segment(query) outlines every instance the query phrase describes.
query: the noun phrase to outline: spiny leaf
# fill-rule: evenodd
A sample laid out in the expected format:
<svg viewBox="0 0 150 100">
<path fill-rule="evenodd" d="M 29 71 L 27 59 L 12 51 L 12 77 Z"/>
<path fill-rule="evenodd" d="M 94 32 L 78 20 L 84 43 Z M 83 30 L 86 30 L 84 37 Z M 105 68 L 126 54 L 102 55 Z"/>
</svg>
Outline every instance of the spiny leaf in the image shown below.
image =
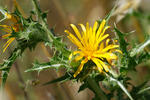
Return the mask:
<svg viewBox="0 0 150 100">
<path fill-rule="evenodd" d="M 130 56 L 133 57 L 137 55 L 143 51 L 146 46 L 150 44 L 150 36 L 148 36 L 148 38 L 142 43 L 138 45 L 130 51 Z"/>
<path fill-rule="evenodd" d="M 108 78 L 109 76 L 110 81 L 113 81 L 117 83 L 119 87 L 123 90 L 130 99 L 131 100 L 135 100 L 133 98 L 126 88 L 121 82 L 116 79 L 112 77 L 107 74 Z"/>
<path fill-rule="evenodd" d="M 11 39 L 11 37 L 16 39 L 17 43 L 17 45 L 16 49 L 12 52 L 10 57 L 6 60 L 5 60 L 3 64 L 2 63 L 0 69 L 2 72 L 2 85 L 3 87 L 5 83 L 9 73 L 9 71 L 12 65 L 15 61 L 17 57 L 23 53 L 26 48 L 29 48 L 30 50 L 34 49 L 37 44 L 37 43 L 42 42 L 48 41 L 47 38 L 47 34 L 45 34 L 45 30 L 44 30 L 42 25 L 35 21 L 31 18 L 27 18 L 27 19 L 23 17 L 17 8 L 16 9 L 14 13 L 12 13 L 12 14 L 17 17 L 18 22 L 16 23 L 19 24 L 19 27 L 23 27 L 16 32 L 14 31 L 12 32 L 10 37 Z"/>
<path fill-rule="evenodd" d="M 127 49 L 128 44 L 125 40 L 125 34 L 124 34 L 116 28 L 116 25 L 114 29 L 117 35 L 118 40 L 120 45 L 120 48 L 123 53 L 122 58 L 120 62 L 122 63 L 120 64 L 122 68 L 119 70 L 123 72 L 123 70 L 131 69 L 135 70 L 135 67 L 137 64 L 134 58 L 132 56 L 131 58 Z"/>
<path fill-rule="evenodd" d="M 62 83 L 69 80 L 73 79 L 73 75 L 70 74 L 72 73 L 66 73 L 65 75 L 54 80 L 44 83 L 43 85 L 48 85 L 59 82 Z"/>
<path fill-rule="evenodd" d="M 0 7 L 0 11 L 4 17 L 1 19 L 0 18 L 0 22 L 5 21 L 3 20 L 7 19 L 6 13 L 7 13 L 5 10 Z"/>
<path fill-rule="evenodd" d="M 37 62 L 35 63 L 34 63 L 32 68 L 30 69 L 28 69 L 24 72 L 28 72 L 37 71 L 39 72 L 46 69 L 58 69 L 62 66 L 65 66 L 65 64 L 51 64 L 50 62 L 46 63 L 39 64 L 41 63 Z"/>
<path fill-rule="evenodd" d="M 62 39 L 57 37 L 57 38 L 54 39 L 53 44 L 54 45 L 56 50 L 60 52 L 61 52 L 62 55 L 68 59 L 69 56 L 71 52 L 67 49 L 67 47 L 63 42 L 62 44 Z"/>
<path fill-rule="evenodd" d="M 148 88 L 141 89 L 138 93 L 139 94 L 141 94 L 145 92 L 150 91 L 150 87 L 146 87 Z"/>
<path fill-rule="evenodd" d="M 115 5 L 111 10 L 106 16 L 104 19 L 106 20 L 106 24 L 107 26 L 110 18 L 111 18 L 114 11 L 116 7 Z M 98 23 L 100 24 L 102 21 L 102 19 L 97 20 Z"/>
<path fill-rule="evenodd" d="M 106 22 L 106 24 L 107 26 L 108 22 L 115 10 L 117 5 L 116 4 L 106 16 L 105 18 Z"/>
<path fill-rule="evenodd" d="M 12 65 L 15 61 L 17 57 L 21 55 L 21 50 L 17 49 L 15 49 L 12 53 L 10 57 L 6 60 L 4 60 L 4 63 L 0 65 L 0 69 L 2 72 L 2 80 L 1 85 L 3 89 L 4 85 L 6 82 L 9 72 L 10 69 Z"/>
<path fill-rule="evenodd" d="M 117 29 L 115 25 L 115 28 L 114 29 L 118 37 L 119 42 L 121 51 L 125 54 L 128 55 L 128 53 L 127 48 L 128 44 L 125 40 L 125 34 L 124 34 Z"/>
</svg>

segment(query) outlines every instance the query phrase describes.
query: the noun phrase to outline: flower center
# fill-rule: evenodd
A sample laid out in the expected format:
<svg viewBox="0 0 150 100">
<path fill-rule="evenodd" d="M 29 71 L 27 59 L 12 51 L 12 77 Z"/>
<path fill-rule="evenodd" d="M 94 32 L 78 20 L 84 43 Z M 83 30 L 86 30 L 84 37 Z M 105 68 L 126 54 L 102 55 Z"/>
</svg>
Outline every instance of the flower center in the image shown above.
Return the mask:
<svg viewBox="0 0 150 100">
<path fill-rule="evenodd" d="M 92 57 L 95 57 L 93 56 L 94 52 L 93 50 L 86 50 L 85 55 L 86 59 L 87 57 L 89 61 Z"/>
</svg>

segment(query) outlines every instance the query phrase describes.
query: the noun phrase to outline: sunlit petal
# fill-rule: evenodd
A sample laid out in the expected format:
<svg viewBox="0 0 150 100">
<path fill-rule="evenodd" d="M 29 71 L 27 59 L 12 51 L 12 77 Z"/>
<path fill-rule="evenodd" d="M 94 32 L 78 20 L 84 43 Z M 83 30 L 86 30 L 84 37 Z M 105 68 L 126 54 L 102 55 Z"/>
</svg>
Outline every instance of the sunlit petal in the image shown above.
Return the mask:
<svg viewBox="0 0 150 100">
<path fill-rule="evenodd" d="M 5 47 L 4 46 L 3 52 L 5 52 L 8 47 L 15 39 L 16 38 L 11 38 L 7 41 L 9 41 Z"/>
<path fill-rule="evenodd" d="M 99 62 L 99 59 L 95 58 L 92 58 L 92 61 L 96 64 L 99 71 L 100 72 L 102 72 L 103 68 Z"/>
<path fill-rule="evenodd" d="M 78 38 L 81 40 L 81 35 L 79 31 L 75 25 L 74 24 L 70 24 L 73 29 L 75 32 Z"/>
<path fill-rule="evenodd" d="M 82 70 L 84 65 L 88 60 L 89 59 L 84 59 L 81 63 L 74 75 L 75 78 Z"/>
<path fill-rule="evenodd" d="M 76 38 L 73 34 L 66 30 L 65 32 L 68 34 L 68 38 L 77 46 L 79 51 L 74 51 L 71 55 L 71 59 L 75 54 L 74 60 L 77 61 L 81 60 L 81 64 L 80 65 L 74 74 L 74 78 L 75 77 L 82 71 L 84 64 L 90 60 L 94 62 L 97 67 L 97 69 L 99 72 L 103 72 L 104 69 L 107 73 L 109 71 L 110 65 L 114 64 L 113 63 L 113 60 L 117 60 L 118 57 L 112 52 L 116 52 L 123 53 L 118 49 L 119 45 L 115 45 L 115 42 L 114 44 L 110 44 L 110 39 L 107 37 L 110 35 L 108 34 L 104 34 L 107 29 L 111 27 L 108 26 L 104 24 L 106 24 L 106 20 L 103 20 L 99 26 L 98 28 L 98 22 L 95 22 L 92 28 L 87 21 L 86 27 L 82 24 L 78 24 L 81 26 L 82 32 L 79 32 L 79 31 L 75 25 L 71 24 L 71 26 L 76 34 L 77 36 Z M 106 61 L 105 60 L 106 59 L 109 64 L 108 66 L 104 61 Z M 106 39 L 106 43 L 105 40 L 105 39 Z M 81 33 L 83 34 L 80 34 Z"/>
</svg>

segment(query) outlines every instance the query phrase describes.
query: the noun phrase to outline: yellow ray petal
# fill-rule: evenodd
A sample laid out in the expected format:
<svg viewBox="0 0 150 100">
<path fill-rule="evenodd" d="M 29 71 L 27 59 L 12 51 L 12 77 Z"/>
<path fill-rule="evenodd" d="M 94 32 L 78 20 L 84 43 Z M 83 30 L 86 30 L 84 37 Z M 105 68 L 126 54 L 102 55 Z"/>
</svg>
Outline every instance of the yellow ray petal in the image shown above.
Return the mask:
<svg viewBox="0 0 150 100">
<path fill-rule="evenodd" d="M 2 38 L 5 38 L 11 36 L 10 32 L 9 34 L 3 35 Z"/>
<path fill-rule="evenodd" d="M 103 41 L 105 39 L 110 35 L 108 34 L 105 35 L 97 40 L 99 42 Z"/>
<path fill-rule="evenodd" d="M 106 41 L 106 45 L 107 47 L 110 41 L 110 39 L 107 39 Z"/>
<path fill-rule="evenodd" d="M 11 38 L 7 41 L 10 41 L 8 43 L 3 50 L 3 54 L 5 52 L 8 47 L 15 39 L 16 38 Z"/>
<path fill-rule="evenodd" d="M 83 24 L 79 24 L 81 27 L 84 34 L 86 34 L 86 29 L 84 25 Z"/>
<path fill-rule="evenodd" d="M 93 37 L 95 37 L 92 31 L 92 27 L 90 27 L 89 34 L 90 35 L 89 40 L 89 44 L 92 49 L 91 45 L 92 47 L 95 40 L 95 38 Z"/>
<path fill-rule="evenodd" d="M 1 29 L 1 30 L 7 33 L 12 33 L 12 30 L 8 28 L 5 28 Z"/>
<path fill-rule="evenodd" d="M 79 31 L 75 25 L 74 24 L 70 24 L 77 36 L 81 41 L 81 35 Z"/>
<path fill-rule="evenodd" d="M 74 35 L 67 30 L 64 31 L 70 36 L 68 37 L 71 37 L 73 41 L 78 42 L 80 42 Z"/>
<path fill-rule="evenodd" d="M 89 30 L 89 23 L 87 21 L 86 26 L 86 30 Z"/>
<path fill-rule="evenodd" d="M 76 77 L 82 70 L 84 65 L 88 60 L 89 59 L 86 59 L 82 60 L 82 61 L 76 72 L 75 72 L 73 76 Z"/>
<path fill-rule="evenodd" d="M 100 45 L 99 49 L 102 50 L 104 47 L 104 43 L 103 41 Z"/>
<path fill-rule="evenodd" d="M 112 65 L 113 65 L 112 62 L 112 60 L 108 58 L 106 58 L 109 64 Z M 108 68 L 110 68 L 109 65 Z"/>
<path fill-rule="evenodd" d="M 102 65 L 106 72 L 110 71 L 109 70 L 108 66 L 103 62 L 104 61 L 99 60 L 100 64 Z"/>
<path fill-rule="evenodd" d="M 79 45 L 69 36 L 66 36 L 69 37 L 67 38 L 71 40 L 69 41 L 73 41 L 71 42 L 77 46 Z"/>
<path fill-rule="evenodd" d="M 96 21 L 93 26 L 93 32 L 94 36 L 95 36 L 98 24 L 98 22 Z"/>
<path fill-rule="evenodd" d="M 0 27 L 4 28 L 2 30 L 8 33 L 11 33 L 12 31 L 12 30 L 11 26 L 5 25 L 0 25 Z"/>
<path fill-rule="evenodd" d="M 100 57 L 112 59 L 117 59 L 117 56 L 115 54 L 111 53 L 106 53 L 102 54 L 96 54 L 93 56 L 97 57 Z"/>
<path fill-rule="evenodd" d="M 120 46 L 118 45 L 110 45 L 106 46 L 103 50 L 100 51 L 103 52 L 107 52 L 107 51 L 112 49 L 117 48 Z"/>
<path fill-rule="evenodd" d="M 6 25 L 0 25 L 0 27 L 7 28 L 12 28 L 10 26 Z"/>
<path fill-rule="evenodd" d="M 99 62 L 99 59 L 95 58 L 92 58 L 92 60 L 96 65 L 100 73 L 101 71 L 102 73 L 103 68 Z"/>
<path fill-rule="evenodd" d="M 68 59 L 71 60 L 73 55 L 72 53 L 70 54 Z"/>
<path fill-rule="evenodd" d="M 75 61 L 77 61 L 81 60 L 84 56 L 85 55 L 80 55 L 75 57 Z"/>
<path fill-rule="evenodd" d="M 95 44 L 97 47 L 98 44 L 109 36 L 109 34 L 104 35 L 103 37 L 99 38 Z"/>
<path fill-rule="evenodd" d="M 81 41 L 84 46 L 87 46 L 87 41 L 86 36 L 87 38 L 87 35 L 86 31 L 87 33 L 85 26 L 83 24 L 79 24 L 81 27 L 83 32 L 82 33 L 82 40 Z"/>
<path fill-rule="evenodd" d="M 121 54 L 123 54 L 121 50 L 117 49 L 111 49 L 110 52 L 117 52 Z"/>
<path fill-rule="evenodd" d="M 119 54 L 123 54 L 121 50 L 117 49 L 114 51 L 121 53 Z"/>
<path fill-rule="evenodd" d="M 72 34 L 67 30 L 65 30 L 66 34 L 67 32 L 69 36 L 68 38 L 76 45 L 81 48 L 83 47 L 80 41 Z"/>
<path fill-rule="evenodd" d="M 97 32 L 96 37 L 98 37 L 101 33 L 105 25 L 106 21 L 107 20 L 103 20 L 100 25 Z"/>
<path fill-rule="evenodd" d="M 3 48 L 11 41 L 11 37 L 3 46 Z"/>
<path fill-rule="evenodd" d="M 110 26 L 106 26 L 103 31 L 100 35 L 99 38 L 101 38 L 104 34 L 107 29 L 111 27 Z"/>
<path fill-rule="evenodd" d="M 79 53 L 82 54 L 82 52 L 80 51 L 75 51 L 69 55 L 69 60 L 70 60 L 73 58 L 71 57 Z"/>
<path fill-rule="evenodd" d="M 75 55 L 79 53 L 81 53 L 81 51 L 73 51 L 73 55 Z"/>
</svg>

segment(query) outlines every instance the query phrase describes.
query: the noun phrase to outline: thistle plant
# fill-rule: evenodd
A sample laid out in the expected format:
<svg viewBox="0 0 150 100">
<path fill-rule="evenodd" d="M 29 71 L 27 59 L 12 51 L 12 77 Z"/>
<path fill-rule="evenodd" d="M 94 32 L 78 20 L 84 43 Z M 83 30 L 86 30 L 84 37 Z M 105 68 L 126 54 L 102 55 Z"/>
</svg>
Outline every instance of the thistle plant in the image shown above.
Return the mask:
<svg viewBox="0 0 150 100">
<path fill-rule="evenodd" d="M 0 20 L 1 23 L 6 20 L 8 20 L 12 23 L 9 25 L 0 24 L 1 30 L 7 34 L 1 35 L 1 39 L 7 39 L 7 40 L 3 47 L 3 53 L 7 50 L 8 46 L 15 40 L 17 43 L 17 45 L 11 54 L 10 57 L 1 64 L 0 63 L 1 79 L 1 88 L 4 88 L 10 70 L 16 59 L 22 55 L 27 48 L 33 51 L 38 43 L 42 42 L 54 51 L 53 55 L 48 62 L 42 63 L 37 61 L 33 63 L 33 67 L 24 71 L 27 73 L 35 71 L 39 72 L 45 70 L 54 69 L 58 70 L 64 68 L 66 73 L 62 76 L 56 79 L 43 84 L 41 85 L 47 85 L 58 82 L 62 83 L 71 80 L 74 82 L 81 82 L 82 84 L 77 92 L 79 92 L 87 88 L 91 90 L 95 95 L 94 100 L 112 100 L 113 97 L 116 100 L 148 100 L 150 94 L 148 93 L 149 88 L 146 83 L 149 81 L 147 81 L 138 86 L 134 86 L 131 82 L 131 78 L 127 75 L 129 71 L 136 71 L 136 66 L 144 62 L 149 60 L 150 56 L 149 51 L 145 49 L 150 43 L 150 37 L 147 35 L 144 42 L 130 48 L 127 47 L 131 44 L 126 41 L 127 34 L 122 32 L 118 29 L 116 25 L 110 27 L 108 24 L 109 20 L 114 12 L 116 8 L 115 6 L 105 18 L 96 20 L 92 28 L 87 21 L 86 25 L 79 24 L 81 28 L 81 32 L 74 24 L 70 24 L 74 32 L 73 34 L 67 29 L 64 31 L 69 39 L 73 44 L 77 46 L 77 50 L 71 50 L 66 43 L 62 41 L 62 37 L 55 36 L 53 31 L 49 29 L 47 21 L 47 13 L 42 12 L 37 0 L 32 0 L 34 7 L 30 17 L 26 18 L 22 15 L 17 6 L 16 5 L 15 10 L 12 14 L 6 10 L 1 8 L 0 11 L 3 15 L 3 19 Z M 110 33 L 105 34 L 107 29 L 113 30 L 114 38 L 109 37 Z M 107 94 L 105 90 L 109 91 Z M 37 18 L 33 18 L 34 15 Z M 129 87 L 133 87 L 130 90 Z"/>
<path fill-rule="evenodd" d="M 112 60 L 116 60 L 117 58 L 117 56 L 111 52 L 115 52 L 115 51 L 123 53 L 119 50 L 115 48 L 119 47 L 119 45 L 117 45 L 109 44 L 110 40 L 111 39 L 107 39 L 106 42 L 105 46 L 104 48 L 104 44 L 103 40 L 107 38 L 109 35 L 110 34 L 105 34 L 104 36 L 105 31 L 109 28 L 109 26 L 105 26 L 106 20 L 104 19 L 98 27 L 98 22 L 96 21 L 93 27 L 89 27 L 89 23 L 86 24 L 86 29 L 85 26 L 82 24 L 80 24 L 81 27 L 83 31 L 81 37 L 81 34 L 75 25 L 71 24 L 72 27 L 76 34 L 79 39 L 79 40 L 71 33 L 69 31 L 65 30 L 66 33 L 68 33 L 68 37 L 74 44 L 78 46 L 79 50 L 80 51 L 73 51 L 70 56 L 69 59 L 73 58 L 72 57 L 72 55 L 76 55 L 79 54 L 79 55 L 75 57 L 75 61 L 78 61 L 84 58 L 84 60 L 82 60 L 80 65 L 76 72 L 74 73 L 74 77 L 75 77 L 82 71 L 84 64 L 91 60 L 91 61 L 95 63 L 97 67 L 94 69 L 99 69 L 97 70 L 101 73 L 103 70 L 104 69 L 107 73 L 109 70 L 110 64 L 111 66 L 112 64 Z M 109 64 L 109 65 L 106 65 L 103 61 L 104 61 L 105 58 Z"/>
</svg>

